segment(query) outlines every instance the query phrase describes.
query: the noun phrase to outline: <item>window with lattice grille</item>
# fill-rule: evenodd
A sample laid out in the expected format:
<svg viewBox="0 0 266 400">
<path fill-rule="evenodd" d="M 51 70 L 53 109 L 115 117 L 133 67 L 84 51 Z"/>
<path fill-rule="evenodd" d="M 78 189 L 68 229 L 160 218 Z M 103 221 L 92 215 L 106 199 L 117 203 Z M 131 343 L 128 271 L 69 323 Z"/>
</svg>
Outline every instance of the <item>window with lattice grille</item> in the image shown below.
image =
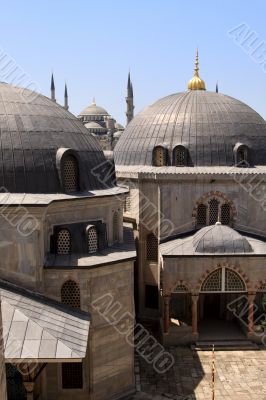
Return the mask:
<svg viewBox="0 0 266 400">
<path fill-rule="evenodd" d="M 152 233 L 147 236 L 146 247 L 146 258 L 148 261 L 152 261 L 157 262 L 158 260 L 158 242 L 156 236 Z"/>
<path fill-rule="evenodd" d="M 229 292 L 236 291 L 245 291 L 245 284 L 240 277 L 235 271 L 229 269 L 225 269 L 225 291 L 231 291 Z"/>
<path fill-rule="evenodd" d="M 156 166 L 164 166 L 166 165 L 167 157 L 166 149 L 162 147 L 159 146 L 155 148 L 153 154 L 153 165 Z"/>
<path fill-rule="evenodd" d="M 80 309 L 80 291 L 79 287 L 77 283 L 71 280 L 67 280 L 63 285 L 61 289 L 61 302 L 64 304 L 77 309 Z"/>
<path fill-rule="evenodd" d="M 176 166 L 183 166 L 187 165 L 187 150 L 185 147 L 181 146 L 177 146 L 174 150 L 173 155 L 173 164 Z"/>
<path fill-rule="evenodd" d="M 70 232 L 66 229 L 62 229 L 58 231 L 57 236 L 57 254 L 61 254 L 62 255 L 71 253 L 71 237 Z"/>
<path fill-rule="evenodd" d="M 227 268 L 223 267 L 216 270 L 209 275 L 204 282 L 201 289 L 202 292 L 245 292 L 246 288 L 245 284 L 239 275 L 234 271 Z"/>
<path fill-rule="evenodd" d="M 118 213 L 116 212 L 114 212 L 113 219 L 113 239 L 114 241 L 118 241 L 119 239 L 119 228 L 118 217 Z"/>
<path fill-rule="evenodd" d="M 63 160 L 63 183 L 65 192 L 68 193 L 77 192 L 79 189 L 79 180 L 78 165 L 77 161 L 75 157 L 71 155 L 67 155 Z"/>
<path fill-rule="evenodd" d="M 197 209 L 197 226 L 199 227 L 206 226 L 207 224 L 207 206 L 204 204 L 200 204 Z"/>
<path fill-rule="evenodd" d="M 131 199 L 129 194 L 127 197 L 126 195 L 124 206 L 124 212 L 130 212 L 131 208 Z"/>
<path fill-rule="evenodd" d="M 188 292 L 188 288 L 184 285 L 182 284 L 180 284 L 176 286 L 173 292 L 176 293 L 186 293 Z"/>
<path fill-rule="evenodd" d="M 241 167 L 242 166 L 246 167 L 247 165 L 248 167 L 249 158 L 249 154 L 248 147 L 246 146 L 240 146 L 237 150 L 237 165 Z"/>
<path fill-rule="evenodd" d="M 213 225 L 218 221 L 219 217 L 219 201 L 216 199 L 211 199 L 209 203 L 209 225 Z"/>
<path fill-rule="evenodd" d="M 266 283 L 265 283 L 261 284 L 261 285 L 259 289 L 259 291 L 266 292 Z"/>
<path fill-rule="evenodd" d="M 65 389 L 82 389 L 83 387 L 83 372 L 82 363 L 62 363 L 62 388 Z"/>
<path fill-rule="evenodd" d="M 88 248 L 88 253 L 91 254 L 96 253 L 98 250 L 98 234 L 97 229 L 93 226 L 89 228 L 87 232 Z"/>
<path fill-rule="evenodd" d="M 230 224 L 231 216 L 231 209 L 229 204 L 227 203 L 226 203 L 221 206 L 221 223 L 225 225 L 229 225 Z"/>
</svg>

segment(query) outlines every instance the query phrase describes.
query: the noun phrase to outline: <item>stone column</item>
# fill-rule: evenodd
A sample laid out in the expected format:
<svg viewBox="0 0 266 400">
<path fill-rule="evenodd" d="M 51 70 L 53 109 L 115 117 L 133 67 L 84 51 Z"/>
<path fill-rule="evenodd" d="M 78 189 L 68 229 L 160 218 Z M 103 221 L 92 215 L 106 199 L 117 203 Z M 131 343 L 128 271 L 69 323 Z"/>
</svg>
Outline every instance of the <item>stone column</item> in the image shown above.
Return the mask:
<svg viewBox="0 0 266 400">
<path fill-rule="evenodd" d="M 192 294 L 192 334 L 196 336 L 197 334 L 198 336 L 198 305 L 199 295 L 197 294 Z"/>
<path fill-rule="evenodd" d="M 252 293 L 248 293 L 248 337 L 253 335 L 252 334 L 254 333 L 254 302 L 256 295 L 257 294 Z"/>
<path fill-rule="evenodd" d="M 167 334 L 169 330 L 170 314 L 169 306 L 170 304 L 170 296 L 165 296 L 163 297 L 164 305 L 164 333 L 166 333 Z"/>
<path fill-rule="evenodd" d="M 24 381 L 23 383 L 27 393 L 27 400 L 34 400 L 33 394 L 34 388 L 34 382 L 28 382 Z"/>
</svg>

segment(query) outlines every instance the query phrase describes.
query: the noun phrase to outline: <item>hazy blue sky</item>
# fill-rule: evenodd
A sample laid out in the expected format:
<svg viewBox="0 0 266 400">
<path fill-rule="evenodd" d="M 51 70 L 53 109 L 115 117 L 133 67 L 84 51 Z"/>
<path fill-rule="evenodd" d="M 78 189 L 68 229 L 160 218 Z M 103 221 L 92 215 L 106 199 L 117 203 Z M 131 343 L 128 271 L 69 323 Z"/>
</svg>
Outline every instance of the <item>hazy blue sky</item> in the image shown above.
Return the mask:
<svg viewBox="0 0 266 400">
<path fill-rule="evenodd" d="M 0 45 L 40 87 L 43 94 L 49 95 L 50 77 L 52 68 L 55 76 L 56 96 L 58 101 L 62 103 L 65 78 L 68 84 L 70 109 L 75 115 L 89 104 L 95 95 L 98 104 L 103 106 L 120 122 L 125 123 L 125 102 L 127 74 L 130 67 L 134 87 L 136 112 L 163 96 L 186 89 L 187 82 L 193 75 L 195 48 L 199 45 L 200 63 L 200 74 L 205 81 L 208 90 L 214 90 L 218 78 L 220 91 L 242 100 L 266 117 L 266 54 L 265 67 L 257 62 L 251 54 L 255 44 L 266 43 L 266 2 L 262 0 L 181 1 L 175 0 L 93 1 L 87 0 L 63 1 L 17 1 L 1 1 Z M 246 49 L 239 46 L 227 32 L 244 23 L 257 34 L 257 40 L 253 34 L 254 44 L 246 42 Z"/>
</svg>

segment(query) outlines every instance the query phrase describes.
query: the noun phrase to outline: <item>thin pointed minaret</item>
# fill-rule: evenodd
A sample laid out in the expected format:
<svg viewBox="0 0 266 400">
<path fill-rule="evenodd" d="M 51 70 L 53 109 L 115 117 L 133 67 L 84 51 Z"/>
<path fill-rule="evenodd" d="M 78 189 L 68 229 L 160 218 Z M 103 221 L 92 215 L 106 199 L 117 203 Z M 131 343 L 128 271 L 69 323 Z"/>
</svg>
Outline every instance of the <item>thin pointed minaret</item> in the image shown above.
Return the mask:
<svg viewBox="0 0 266 400">
<path fill-rule="evenodd" d="M 68 100 L 68 96 L 67 85 L 65 82 L 65 86 L 64 99 L 64 107 L 67 111 L 69 109 Z"/>
<path fill-rule="evenodd" d="M 127 124 L 131 123 L 130 122 L 134 117 L 134 99 L 133 90 L 133 86 L 131 80 L 130 73 L 130 71 L 128 75 L 127 94 L 126 101 L 127 105 L 127 109 L 126 113 L 127 119 Z"/>
<path fill-rule="evenodd" d="M 55 87 L 53 74 L 52 72 L 51 81 L 51 100 L 55 102 L 56 102 L 55 93 Z"/>
<path fill-rule="evenodd" d="M 216 83 L 216 93 L 220 92 L 219 91 L 218 86 L 218 80 Z"/>
</svg>

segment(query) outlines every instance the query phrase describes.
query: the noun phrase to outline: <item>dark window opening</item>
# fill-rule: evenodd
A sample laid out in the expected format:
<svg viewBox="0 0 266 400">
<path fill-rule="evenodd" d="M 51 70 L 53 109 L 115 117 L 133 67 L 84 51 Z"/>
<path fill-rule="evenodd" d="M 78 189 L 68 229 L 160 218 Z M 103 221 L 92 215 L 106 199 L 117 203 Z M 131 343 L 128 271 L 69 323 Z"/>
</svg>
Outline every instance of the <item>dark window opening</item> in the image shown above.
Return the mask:
<svg viewBox="0 0 266 400">
<path fill-rule="evenodd" d="M 145 307 L 147 308 L 154 309 L 158 309 L 158 286 L 148 285 L 146 285 L 145 288 Z"/>
<path fill-rule="evenodd" d="M 82 389 L 83 387 L 83 372 L 82 363 L 62 363 L 62 388 L 65 389 Z"/>
</svg>

